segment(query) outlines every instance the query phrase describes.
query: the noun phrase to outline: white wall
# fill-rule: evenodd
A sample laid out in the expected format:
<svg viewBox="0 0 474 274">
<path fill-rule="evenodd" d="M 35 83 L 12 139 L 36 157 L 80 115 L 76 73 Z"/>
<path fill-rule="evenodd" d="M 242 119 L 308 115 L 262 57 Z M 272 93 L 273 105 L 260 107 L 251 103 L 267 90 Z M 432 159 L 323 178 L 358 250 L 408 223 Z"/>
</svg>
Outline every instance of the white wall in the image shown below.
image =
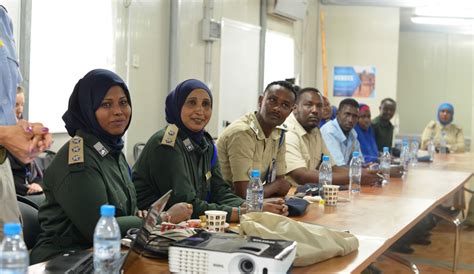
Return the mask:
<svg viewBox="0 0 474 274">
<path fill-rule="evenodd" d="M 400 120 L 400 132 L 406 134 L 421 134 L 427 123 L 431 120 L 435 120 L 437 109 L 440 103 L 451 102 L 455 108 L 454 122 L 460 125 L 464 130 L 465 137 L 470 137 L 472 131 L 471 124 L 473 113 L 473 103 L 474 83 L 472 79 L 474 74 L 474 37 L 468 35 L 425 32 L 400 32 L 400 41 L 398 87 L 399 112 Z"/>
<path fill-rule="evenodd" d="M 375 66 L 377 71 L 375 84 L 376 94 L 375 98 L 354 99 L 367 104 L 371 107 L 373 117 L 379 114 L 378 107 L 381 99 L 388 97 L 396 99 L 399 30 L 399 8 L 391 8 L 330 6 L 320 5 L 325 15 L 325 23 L 328 77 L 328 92 L 331 103 L 337 106 L 344 97 L 333 97 L 333 74 L 334 66 Z M 323 89 L 321 48 L 318 52 L 318 68 L 317 87 Z"/>
</svg>

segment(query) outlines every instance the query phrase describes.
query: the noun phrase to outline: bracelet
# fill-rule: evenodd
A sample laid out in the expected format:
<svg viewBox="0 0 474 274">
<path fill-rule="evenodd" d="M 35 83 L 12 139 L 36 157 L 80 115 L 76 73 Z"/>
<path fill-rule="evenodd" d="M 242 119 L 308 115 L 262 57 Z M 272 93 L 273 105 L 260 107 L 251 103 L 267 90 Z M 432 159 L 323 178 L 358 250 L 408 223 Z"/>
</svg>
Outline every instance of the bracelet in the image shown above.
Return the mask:
<svg viewBox="0 0 474 274">
<path fill-rule="evenodd" d="M 164 214 L 166 219 L 167 219 L 166 222 L 170 223 L 171 217 L 166 211 L 164 211 L 160 214 Z M 163 220 L 162 221 L 163 223 Z"/>
</svg>

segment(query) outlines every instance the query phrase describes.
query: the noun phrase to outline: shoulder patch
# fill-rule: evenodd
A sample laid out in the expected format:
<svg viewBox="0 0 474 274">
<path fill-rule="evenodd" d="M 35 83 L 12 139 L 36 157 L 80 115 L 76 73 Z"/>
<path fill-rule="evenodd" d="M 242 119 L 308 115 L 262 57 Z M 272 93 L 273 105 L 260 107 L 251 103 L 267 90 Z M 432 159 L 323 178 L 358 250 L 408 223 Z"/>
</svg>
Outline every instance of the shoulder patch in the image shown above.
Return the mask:
<svg viewBox="0 0 474 274">
<path fill-rule="evenodd" d="M 175 124 L 169 124 L 167 127 L 162 140 L 161 143 L 161 144 L 166 145 L 173 147 L 174 147 L 178 133 L 179 129 Z"/>
<path fill-rule="evenodd" d="M 71 139 L 69 143 L 68 164 L 71 165 L 82 163 L 84 162 L 84 153 L 83 148 L 84 150 L 83 138 L 79 136 L 76 136 Z"/>
</svg>

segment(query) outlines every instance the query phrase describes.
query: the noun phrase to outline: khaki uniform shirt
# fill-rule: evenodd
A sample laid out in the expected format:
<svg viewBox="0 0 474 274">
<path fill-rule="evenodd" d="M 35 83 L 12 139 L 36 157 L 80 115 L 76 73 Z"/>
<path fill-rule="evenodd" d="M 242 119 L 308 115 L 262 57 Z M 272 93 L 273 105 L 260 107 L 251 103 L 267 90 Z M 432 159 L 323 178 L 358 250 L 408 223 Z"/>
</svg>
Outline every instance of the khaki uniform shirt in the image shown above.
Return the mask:
<svg viewBox="0 0 474 274">
<path fill-rule="evenodd" d="M 296 119 L 292 112 L 285 122 L 289 131 L 286 134 L 286 170 L 287 174 L 292 171 L 301 168 L 306 168 L 309 170 L 314 170 L 318 169 L 324 155 L 330 155 L 331 166 L 335 164 L 322 138 L 319 128 L 315 128 L 309 132 L 306 131 Z M 293 179 L 289 176 L 286 178 L 293 183 L 295 183 Z"/>
<path fill-rule="evenodd" d="M 451 152 L 459 153 L 465 151 L 464 135 L 462 129 L 455 124 L 449 124 L 445 126 L 442 125 L 438 122 L 434 121 L 430 121 L 424 130 L 421 139 L 421 149 L 426 150 L 428 142 L 432 136 L 436 147 L 440 145 L 441 136 L 441 132 L 444 130 L 446 133 L 446 140 L 448 147 Z"/>
<path fill-rule="evenodd" d="M 217 141 L 218 156 L 224 179 L 232 184 L 239 181 L 249 181 L 249 174 L 252 169 L 260 169 L 262 182 L 270 182 L 274 180 L 276 176 L 285 175 L 286 171 L 285 155 L 286 149 L 283 130 L 278 128 L 274 129 L 270 136 L 266 137 L 257 119 L 255 113 L 249 113 L 230 124 L 224 131 Z M 266 180 L 270 176 L 272 180 Z"/>
</svg>

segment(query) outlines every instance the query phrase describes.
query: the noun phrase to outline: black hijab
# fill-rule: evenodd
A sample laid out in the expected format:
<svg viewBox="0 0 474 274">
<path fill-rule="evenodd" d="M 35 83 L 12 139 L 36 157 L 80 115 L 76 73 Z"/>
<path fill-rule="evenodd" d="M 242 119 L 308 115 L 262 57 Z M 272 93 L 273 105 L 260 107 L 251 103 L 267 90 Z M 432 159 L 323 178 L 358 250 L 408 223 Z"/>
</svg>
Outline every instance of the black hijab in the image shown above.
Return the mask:
<svg viewBox="0 0 474 274">
<path fill-rule="evenodd" d="M 186 99 L 193 90 L 197 89 L 201 89 L 205 90 L 208 94 L 211 100 L 211 107 L 213 99 L 211 92 L 207 86 L 202 82 L 198 80 L 194 79 L 188 79 L 178 84 L 175 89 L 171 91 L 168 95 L 166 99 L 166 110 L 165 108 L 167 122 L 171 124 L 176 124 L 179 129 L 183 131 L 193 140 L 200 145 L 205 131 L 204 129 L 198 132 L 194 132 L 188 129 L 183 123 L 181 119 L 181 111 L 183 106 Z"/>
<path fill-rule="evenodd" d="M 95 69 L 86 74 L 83 78 L 78 81 L 69 99 L 68 109 L 64 114 L 62 118 L 69 135 L 72 137 L 76 135 L 76 131 L 79 130 L 89 133 L 97 137 L 100 141 L 104 143 L 114 151 L 119 153 L 123 148 L 124 144 L 122 137 L 130 124 L 131 118 L 124 132 L 120 135 L 112 135 L 102 129 L 97 120 L 95 114 L 105 96 L 110 88 L 114 86 L 121 86 L 131 107 L 131 101 L 129 91 L 123 80 L 116 74 L 110 71 L 103 69 Z"/>
</svg>

